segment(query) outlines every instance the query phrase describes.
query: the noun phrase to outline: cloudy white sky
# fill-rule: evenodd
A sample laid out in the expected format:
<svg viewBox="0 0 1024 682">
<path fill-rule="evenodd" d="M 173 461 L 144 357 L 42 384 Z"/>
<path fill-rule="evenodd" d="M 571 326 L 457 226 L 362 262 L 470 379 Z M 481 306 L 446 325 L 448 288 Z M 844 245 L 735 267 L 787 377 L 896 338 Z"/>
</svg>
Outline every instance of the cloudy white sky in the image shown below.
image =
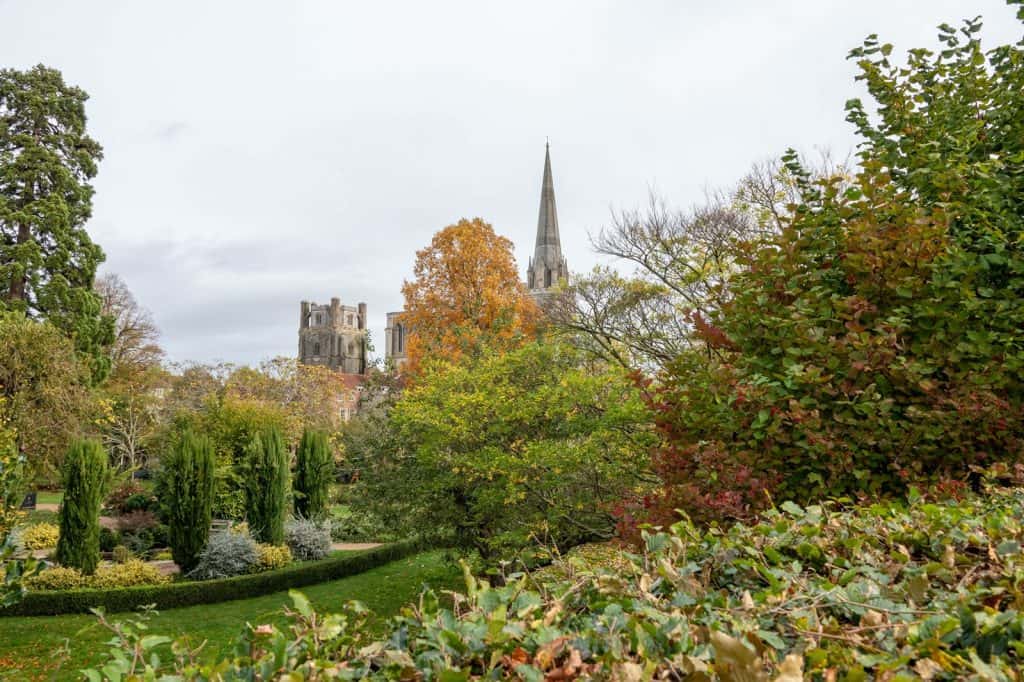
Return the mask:
<svg viewBox="0 0 1024 682">
<path fill-rule="evenodd" d="M 279 354 L 295 354 L 299 300 L 368 302 L 373 337 L 382 339 L 385 312 L 401 308 L 400 285 L 411 273 L 414 255 L 438 229 L 464 217 L 481 216 L 514 241 L 521 271 L 533 247 L 545 138 L 550 137 L 562 242 L 571 270 L 589 269 L 596 261 L 586 236 L 607 222 L 611 210 L 641 205 L 652 187 L 681 207 L 700 201 L 705 189 L 730 185 L 755 161 L 777 155 L 790 146 L 806 151 L 824 147 L 843 157 L 856 144 L 843 113 L 843 101 L 860 93 L 845 53 L 873 31 L 901 49 L 934 45 L 935 25 L 982 14 L 990 43 L 1016 41 L 1022 29 L 1003 0 L 694 0 L 462 1 L 178 2 L 0 0 L 0 66 L 22 68 L 44 62 L 89 93 L 90 132 L 104 147 L 90 232 L 108 254 L 104 269 L 121 274 L 143 304 L 153 311 L 172 359 L 253 361 Z"/>
</svg>

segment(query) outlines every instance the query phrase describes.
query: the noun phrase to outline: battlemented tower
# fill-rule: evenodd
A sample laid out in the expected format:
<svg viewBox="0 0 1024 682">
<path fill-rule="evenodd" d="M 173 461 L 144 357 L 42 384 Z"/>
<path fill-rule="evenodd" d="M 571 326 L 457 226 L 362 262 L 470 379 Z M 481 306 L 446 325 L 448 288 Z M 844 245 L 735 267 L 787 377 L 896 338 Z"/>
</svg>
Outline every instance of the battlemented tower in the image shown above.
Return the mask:
<svg viewBox="0 0 1024 682">
<path fill-rule="evenodd" d="M 527 286 L 533 296 L 542 296 L 558 284 L 560 280 L 568 279 L 569 273 L 566 261 L 562 253 L 560 240 L 551 166 L 549 145 L 546 146 L 540 205 L 534 255 L 530 260 L 527 272 Z"/>
<path fill-rule="evenodd" d="M 336 296 L 328 305 L 320 305 L 314 302 L 302 301 L 300 305 L 299 350 L 298 358 L 301 363 L 323 365 L 345 374 L 364 375 L 367 370 L 367 338 L 366 334 L 367 308 L 365 303 L 360 303 L 356 306 L 344 306 Z"/>
</svg>

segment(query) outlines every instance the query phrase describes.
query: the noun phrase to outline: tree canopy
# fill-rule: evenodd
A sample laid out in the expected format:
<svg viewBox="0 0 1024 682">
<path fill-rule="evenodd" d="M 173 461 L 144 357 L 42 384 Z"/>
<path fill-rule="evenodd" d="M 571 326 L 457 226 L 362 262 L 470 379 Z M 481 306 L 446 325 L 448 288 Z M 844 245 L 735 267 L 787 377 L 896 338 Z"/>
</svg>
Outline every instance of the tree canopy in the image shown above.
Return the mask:
<svg viewBox="0 0 1024 682">
<path fill-rule="evenodd" d="M 89 181 L 97 174 L 97 163 L 102 157 L 101 146 L 86 133 L 85 103 L 88 97 L 82 89 L 65 84 L 60 71 L 40 65 L 26 71 L 0 69 L 0 310 L 12 310 L 49 321 L 74 341 L 75 350 L 87 361 L 93 381 L 101 380 L 110 368 L 105 349 L 113 340 L 113 320 L 102 313 L 100 297 L 92 290 L 96 267 L 105 259 L 101 248 L 93 242 L 83 226 L 91 215 L 93 189 Z"/>
<path fill-rule="evenodd" d="M 538 311 L 519 278 L 510 240 L 495 233 L 491 225 L 478 218 L 461 220 L 435 234 L 429 246 L 417 252 L 413 281 L 404 282 L 405 311 L 401 320 L 410 330 L 408 349 L 409 364 L 413 371 L 429 358 L 455 359 L 465 354 L 473 354 L 485 343 L 493 346 L 514 347 L 527 340 L 536 326 Z"/>
</svg>

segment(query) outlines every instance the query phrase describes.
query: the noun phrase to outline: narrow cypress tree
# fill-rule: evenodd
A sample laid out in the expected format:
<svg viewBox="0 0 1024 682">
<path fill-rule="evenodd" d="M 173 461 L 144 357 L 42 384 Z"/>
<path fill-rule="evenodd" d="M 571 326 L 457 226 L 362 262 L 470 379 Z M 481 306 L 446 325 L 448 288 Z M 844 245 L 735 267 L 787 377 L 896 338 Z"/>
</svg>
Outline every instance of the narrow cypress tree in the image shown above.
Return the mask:
<svg viewBox="0 0 1024 682">
<path fill-rule="evenodd" d="M 60 532 L 56 556 L 59 563 L 65 566 L 78 568 L 89 576 L 94 572 L 99 561 L 99 516 L 110 478 L 107 453 L 99 443 L 93 440 L 79 440 L 71 445 L 63 469 L 64 498 L 60 514 Z"/>
<path fill-rule="evenodd" d="M 207 544 L 212 516 L 212 507 L 215 479 L 215 458 L 212 444 L 207 437 L 186 432 L 164 461 L 164 483 L 167 499 L 169 540 L 174 560 L 185 574 L 196 566 L 200 554 Z"/>
<path fill-rule="evenodd" d="M 303 518 L 317 520 L 324 518 L 327 512 L 330 485 L 333 479 L 333 461 L 328 444 L 328 438 L 326 432 L 308 429 L 303 432 L 296 456 L 296 468 L 294 481 L 295 503 L 295 514 Z"/>
<path fill-rule="evenodd" d="M 284 541 L 284 526 L 289 477 L 288 457 L 280 431 L 274 426 L 254 435 L 247 449 L 246 468 L 246 496 L 247 518 L 250 528 L 258 541 L 280 546 Z"/>
</svg>

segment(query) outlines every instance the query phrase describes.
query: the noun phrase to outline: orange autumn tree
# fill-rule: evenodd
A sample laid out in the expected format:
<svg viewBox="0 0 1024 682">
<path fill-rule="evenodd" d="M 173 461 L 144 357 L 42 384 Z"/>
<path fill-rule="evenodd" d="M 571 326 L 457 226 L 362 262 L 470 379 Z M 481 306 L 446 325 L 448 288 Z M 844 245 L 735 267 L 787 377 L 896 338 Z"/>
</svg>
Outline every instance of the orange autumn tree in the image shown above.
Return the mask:
<svg viewBox="0 0 1024 682">
<path fill-rule="evenodd" d="M 491 225 L 479 218 L 461 220 L 435 234 L 429 246 L 417 252 L 413 281 L 406 281 L 401 288 L 406 301 L 402 321 L 410 331 L 408 345 L 408 372 L 415 374 L 427 358 L 442 358 L 453 361 L 476 352 L 485 345 L 501 348 L 516 348 L 531 336 L 537 324 L 539 311 L 519 278 L 510 240 L 495 233 Z"/>
</svg>

